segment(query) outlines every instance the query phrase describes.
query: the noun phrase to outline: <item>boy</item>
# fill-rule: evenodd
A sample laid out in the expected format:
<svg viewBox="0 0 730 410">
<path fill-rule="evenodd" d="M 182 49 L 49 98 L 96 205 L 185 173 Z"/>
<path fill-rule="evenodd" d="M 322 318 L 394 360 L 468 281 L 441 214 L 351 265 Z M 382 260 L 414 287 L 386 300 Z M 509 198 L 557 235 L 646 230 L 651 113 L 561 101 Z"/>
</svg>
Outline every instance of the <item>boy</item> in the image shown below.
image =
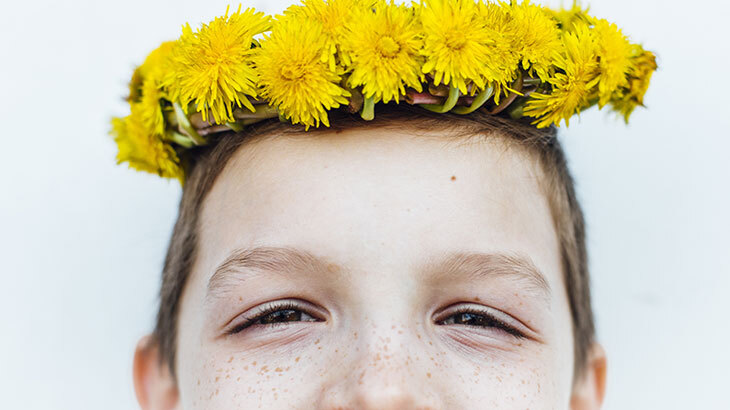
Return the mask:
<svg viewBox="0 0 730 410">
<path fill-rule="evenodd" d="M 606 355 L 594 335 L 583 219 L 555 126 L 591 105 L 607 105 L 627 118 L 643 98 L 656 65 L 653 54 L 628 40 L 616 26 L 578 9 L 554 11 L 527 2 L 493 3 L 469 0 L 429 0 L 409 6 L 369 0 L 308 0 L 273 19 L 249 9 L 217 18 L 196 31 L 186 27 L 178 41 L 164 43 L 135 71 L 130 86 L 130 116 L 113 120 L 119 162 L 185 183 L 182 198 L 163 273 L 160 307 L 154 332 L 138 344 L 133 377 L 142 409 L 206 408 L 329 409 L 599 409 L 605 392 Z"/>
<path fill-rule="evenodd" d="M 265 125 L 246 137 L 232 133 L 201 155 L 185 184 L 179 219 L 170 246 L 163 282 L 161 310 L 155 335 L 140 342 L 135 359 L 135 386 L 143 409 L 202 408 L 308 408 L 599 409 L 604 392 L 606 357 L 594 339 L 583 238 L 583 220 L 554 130 L 539 131 L 528 125 L 487 115 L 465 117 L 390 110 L 365 126 L 353 120 L 338 121 L 344 128 L 296 133 L 279 123 Z"/>
</svg>

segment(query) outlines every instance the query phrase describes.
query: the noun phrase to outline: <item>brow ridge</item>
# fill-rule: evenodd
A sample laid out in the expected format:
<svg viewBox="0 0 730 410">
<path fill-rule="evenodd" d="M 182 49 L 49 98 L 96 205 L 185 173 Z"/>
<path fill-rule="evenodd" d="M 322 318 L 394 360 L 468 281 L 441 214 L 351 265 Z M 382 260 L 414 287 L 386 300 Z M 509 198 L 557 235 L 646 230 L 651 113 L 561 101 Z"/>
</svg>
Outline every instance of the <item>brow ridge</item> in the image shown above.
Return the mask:
<svg viewBox="0 0 730 410">
<path fill-rule="evenodd" d="M 525 283 L 532 292 L 549 301 L 551 288 L 543 273 L 539 270 L 529 256 L 515 252 L 508 253 L 502 252 L 487 253 L 483 252 L 468 252 L 460 251 L 447 253 L 445 257 L 437 260 L 433 257 L 427 260 L 423 267 L 423 272 L 431 272 L 432 279 L 447 279 L 466 276 L 469 280 L 477 280 L 487 277 L 506 277 Z M 285 246 L 259 246 L 248 248 L 241 248 L 234 251 L 216 268 L 208 283 L 207 290 L 210 296 L 225 290 L 227 284 L 242 279 L 234 272 L 247 271 L 247 275 L 276 272 L 280 273 L 326 271 L 334 272 L 343 270 L 340 266 L 328 260 L 303 249 Z"/>
<path fill-rule="evenodd" d="M 308 271 L 327 270 L 331 271 L 339 269 L 339 266 L 309 252 L 298 248 L 274 246 L 259 246 L 248 248 L 241 248 L 234 251 L 216 268 L 208 283 L 208 293 L 213 294 L 225 287 L 234 272 L 244 270 L 250 270 L 260 272 L 278 272 L 282 273 L 296 271 L 304 272 Z"/>
<path fill-rule="evenodd" d="M 428 268 L 432 270 L 437 277 L 452 277 L 466 274 L 470 279 L 475 280 L 492 276 L 509 278 L 526 284 L 529 290 L 546 300 L 550 299 L 552 290 L 545 276 L 535 264 L 529 256 L 518 252 L 496 252 L 492 253 L 478 252 L 453 252 L 441 261 L 427 264 Z"/>
</svg>

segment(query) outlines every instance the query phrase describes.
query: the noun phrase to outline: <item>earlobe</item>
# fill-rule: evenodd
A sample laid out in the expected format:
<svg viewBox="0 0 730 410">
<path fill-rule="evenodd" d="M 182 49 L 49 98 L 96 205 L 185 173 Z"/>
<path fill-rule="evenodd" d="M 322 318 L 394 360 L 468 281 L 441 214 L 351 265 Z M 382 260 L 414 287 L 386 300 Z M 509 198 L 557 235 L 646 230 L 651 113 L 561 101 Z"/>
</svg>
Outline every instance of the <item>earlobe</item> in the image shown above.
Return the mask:
<svg viewBox="0 0 730 410">
<path fill-rule="evenodd" d="M 177 386 L 175 381 L 171 374 L 167 365 L 160 361 L 159 352 L 159 345 L 153 337 L 148 335 L 144 337 L 138 342 L 134 357 L 133 372 L 134 386 L 139 406 L 144 410 L 171 410 L 178 408 L 179 398 Z"/>
<path fill-rule="evenodd" d="M 607 360 L 605 351 L 599 343 L 594 342 L 589 352 L 587 364 L 584 375 L 581 380 L 576 383 L 572 393 L 570 405 L 571 410 L 595 410 L 600 409 L 604 399 L 606 384 Z"/>
</svg>

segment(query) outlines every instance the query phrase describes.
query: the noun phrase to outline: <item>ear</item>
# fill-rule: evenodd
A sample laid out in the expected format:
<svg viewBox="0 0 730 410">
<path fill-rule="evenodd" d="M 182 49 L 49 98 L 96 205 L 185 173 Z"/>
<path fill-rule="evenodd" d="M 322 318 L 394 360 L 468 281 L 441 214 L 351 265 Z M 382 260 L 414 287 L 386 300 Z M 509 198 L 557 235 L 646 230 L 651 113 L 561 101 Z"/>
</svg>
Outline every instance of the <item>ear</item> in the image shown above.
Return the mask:
<svg viewBox="0 0 730 410">
<path fill-rule="evenodd" d="M 178 408 L 179 398 L 177 386 L 167 364 L 159 359 L 159 345 L 153 337 L 148 335 L 142 338 L 137 345 L 134 357 L 133 374 L 134 386 L 138 402 L 142 410 L 170 410 Z"/>
<path fill-rule="evenodd" d="M 586 368 L 582 378 L 576 382 L 573 388 L 570 405 L 571 410 L 595 410 L 600 409 L 604 399 L 606 383 L 607 360 L 605 351 L 599 343 L 594 342 L 589 351 Z"/>
</svg>

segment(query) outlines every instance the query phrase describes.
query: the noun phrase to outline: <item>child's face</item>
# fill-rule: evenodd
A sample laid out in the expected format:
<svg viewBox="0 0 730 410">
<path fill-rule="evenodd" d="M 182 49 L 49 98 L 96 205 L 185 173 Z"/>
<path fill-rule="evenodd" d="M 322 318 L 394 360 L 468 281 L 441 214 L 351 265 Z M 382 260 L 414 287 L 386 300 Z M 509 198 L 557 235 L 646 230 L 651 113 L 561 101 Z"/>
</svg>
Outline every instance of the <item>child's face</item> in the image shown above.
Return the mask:
<svg viewBox="0 0 730 410">
<path fill-rule="evenodd" d="M 552 409 L 569 407 L 573 361 L 573 345 L 569 309 L 562 276 L 558 241 L 535 162 L 499 141 L 449 144 L 435 132 L 430 139 L 390 130 L 369 128 L 309 137 L 275 138 L 257 142 L 236 153 L 206 199 L 200 222 L 199 253 L 184 293 L 179 318 L 177 362 L 178 386 L 182 407 L 214 409 L 249 408 L 282 409 L 357 408 Z"/>
</svg>

